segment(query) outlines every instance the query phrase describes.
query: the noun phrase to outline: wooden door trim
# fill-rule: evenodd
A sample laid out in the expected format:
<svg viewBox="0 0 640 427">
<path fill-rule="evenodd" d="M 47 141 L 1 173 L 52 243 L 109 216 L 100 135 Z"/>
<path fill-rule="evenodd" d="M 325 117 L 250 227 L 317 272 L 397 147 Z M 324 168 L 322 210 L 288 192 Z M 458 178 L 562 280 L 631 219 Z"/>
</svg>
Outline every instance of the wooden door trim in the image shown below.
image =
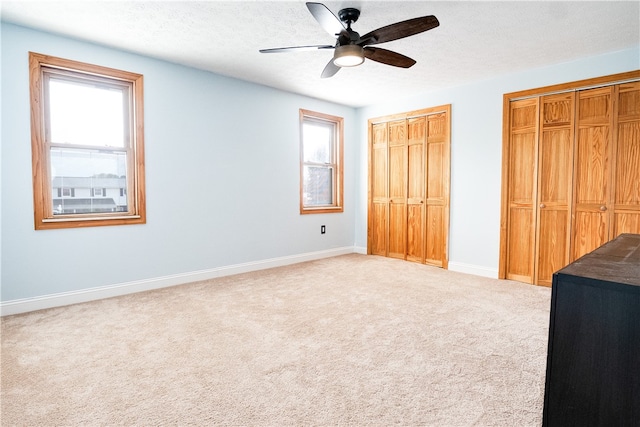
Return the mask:
<svg viewBox="0 0 640 427">
<path fill-rule="evenodd" d="M 373 179 L 372 163 L 373 153 L 373 145 L 372 141 L 373 137 L 372 132 L 372 124 L 369 120 L 367 128 L 368 140 L 368 159 L 367 202 L 368 213 L 367 222 L 367 254 L 372 254 L 372 240 L 371 236 L 373 231 L 372 229 L 373 223 L 372 213 L 373 209 L 372 179 Z"/>
<path fill-rule="evenodd" d="M 640 70 L 635 70 L 627 72 L 587 79 L 530 89 L 508 93 L 503 96 L 511 101 L 525 98 L 579 90 L 591 89 L 603 86 L 608 86 L 640 80 Z"/>
<path fill-rule="evenodd" d="M 503 99 L 502 132 L 502 159 L 501 182 L 501 198 L 500 221 L 499 263 L 498 273 L 498 277 L 502 279 L 506 279 L 507 261 L 507 248 L 508 226 L 509 202 L 509 169 L 511 130 L 511 112 L 510 105 L 512 98 L 504 94 Z"/>
<path fill-rule="evenodd" d="M 443 172 L 444 190 L 445 194 L 444 219 L 443 218 L 444 223 L 443 227 L 445 232 L 443 262 L 442 269 L 448 269 L 449 239 L 450 231 L 449 233 L 450 221 L 450 199 L 451 171 L 450 173 L 451 165 L 451 104 L 443 106 L 448 121 L 446 138 L 448 147 L 445 153 L 446 159 L 445 157 L 446 166 Z"/>
</svg>

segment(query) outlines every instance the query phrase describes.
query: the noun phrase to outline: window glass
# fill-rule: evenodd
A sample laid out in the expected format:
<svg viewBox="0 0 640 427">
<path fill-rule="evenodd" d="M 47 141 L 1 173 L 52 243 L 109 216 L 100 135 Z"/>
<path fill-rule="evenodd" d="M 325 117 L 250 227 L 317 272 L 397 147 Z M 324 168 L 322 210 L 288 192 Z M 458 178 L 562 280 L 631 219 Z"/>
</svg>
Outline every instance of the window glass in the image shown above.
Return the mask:
<svg viewBox="0 0 640 427">
<path fill-rule="evenodd" d="M 120 89 L 90 85 L 60 79 L 50 78 L 49 83 L 49 104 L 51 143 L 58 143 L 98 146 L 124 147 L 126 143 L 124 139 L 126 126 L 123 105 L 123 91 Z"/>
<path fill-rule="evenodd" d="M 304 166 L 304 183 L 305 191 L 304 195 L 305 199 L 304 202 L 305 206 L 331 206 L 333 199 L 332 195 L 333 184 L 332 180 L 333 174 L 333 167 Z"/>
<path fill-rule="evenodd" d="M 301 160 L 300 213 L 320 213 L 343 212 L 342 199 L 343 184 L 342 171 L 343 118 L 305 110 L 300 110 Z"/>
<path fill-rule="evenodd" d="M 335 126 L 331 123 L 327 124 L 323 124 L 311 122 L 304 122 L 303 127 L 304 153 L 304 162 L 327 163 L 331 163 L 331 150 L 333 143 L 335 130 Z"/>
</svg>

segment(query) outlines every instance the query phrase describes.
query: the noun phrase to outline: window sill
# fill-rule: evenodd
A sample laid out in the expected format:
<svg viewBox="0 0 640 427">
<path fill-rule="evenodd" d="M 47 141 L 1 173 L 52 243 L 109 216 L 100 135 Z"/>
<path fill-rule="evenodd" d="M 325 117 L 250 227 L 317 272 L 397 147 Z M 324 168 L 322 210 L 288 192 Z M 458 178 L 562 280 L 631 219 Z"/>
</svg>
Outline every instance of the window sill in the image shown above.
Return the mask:
<svg viewBox="0 0 640 427">
<path fill-rule="evenodd" d="M 135 224 L 145 224 L 147 219 L 140 215 L 115 215 L 113 216 L 72 217 L 58 218 L 46 218 L 37 223 L 37 230 L 52 229 L 78 228 L 85 227 L 108 226 Z"/>
<path fill-rule="evenodd" d="M 300 213 L 301 214 L 309 214 L 330 213 L 341 213 L 344 211 L 343 207 L 319 207 L 317 208 L 301 208 Z"/>
</svg>

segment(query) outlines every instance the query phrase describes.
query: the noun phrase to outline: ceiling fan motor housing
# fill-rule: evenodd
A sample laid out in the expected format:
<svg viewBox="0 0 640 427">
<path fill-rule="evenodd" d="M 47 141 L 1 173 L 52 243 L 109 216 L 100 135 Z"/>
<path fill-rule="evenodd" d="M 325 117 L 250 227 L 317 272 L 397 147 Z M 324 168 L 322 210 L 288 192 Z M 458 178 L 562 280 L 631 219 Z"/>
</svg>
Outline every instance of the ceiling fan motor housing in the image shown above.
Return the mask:
<svg viewBox="0 0 640 427">
<path fill-rule="evenodd" d="M 341 21 L 346 23 L 349 25 L 352 23 L 357 21 L 360 15 L 360 11 L 358 9 L 352 8 L 343 8 L 345 9 L 341 9 L 338 13 L 338 16 Z"/>
</svg>

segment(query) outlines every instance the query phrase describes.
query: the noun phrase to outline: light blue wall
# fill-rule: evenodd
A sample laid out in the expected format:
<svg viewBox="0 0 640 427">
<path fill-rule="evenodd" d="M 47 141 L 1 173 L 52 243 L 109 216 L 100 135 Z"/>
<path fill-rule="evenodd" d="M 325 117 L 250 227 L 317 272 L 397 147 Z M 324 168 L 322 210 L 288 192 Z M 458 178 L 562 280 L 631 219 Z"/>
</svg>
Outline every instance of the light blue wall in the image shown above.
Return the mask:
<svg viewBox="0 0 640 427">
<path fill-rule="evenodd" d="M 359 109 L 359 134 L 358 167 L 357 218 L 366 217 L 367 187 L 367 119 L 452 103 L 451 170 L 450 245 L 449 250 L 450 269 L 497 277 L 499 258 L 502 145 L 502 124 L 503 94 L 508 93 L 640 69 L 640 47 L 631 49 L 502 76 L 468 85 L 419 94 L 410 98 L 391 100 L 383 104 Z M 354 240 L 358 246 L 366 245 L 366 223 L 358 223 Z"/>
<path fill-rule="evenodd" d="M 502 99 L 504 93 L 640 69 L 640 49 L 636 48 L 500 77 L 459 87 L 443 89 L 360 109 L 328 103 L 184 67 L 2 23 L 2 124 L 0 160 L 1 208 L 1 301 L 8 301 L 167 276 L 268 259 L 344 247 L 366 247 L 367 217 L 367 119 L 374 117 L 452 103 L 452 154 L 451 177 L 450 269 L 496 276 L 499 259 Z M 145 133 L 148 224 L 144 225 L 67 230 L 33 231 L 33 215 L 27 58 L 28 50 L 145 74 Z M 345 117 L 345 213 L 300 216 L 298 212 L 298 112 L 299 107 Z M 327 235 L 319 235 L 319 225 L 327 225 Z"/>
<path fill-rule="evenodd" d="M 354 200 L 357 135 L 354 109 L 276 90 L 205 72 L 2 23 L 2 139 L 1 144 L 2 224 L 1 301 L 40 296 L 167 276 L 268 259 L 354 246 Z M 144 74 L 147 225 L 34 231 L 31 168 L 28 51 L 41 53 Z M 345 212 L 339 214 L 299 215 L 299 107 L 345 118 Z M 320 224 L 326 225 L 327 233 L 320 235 Z"/>
</svg>

